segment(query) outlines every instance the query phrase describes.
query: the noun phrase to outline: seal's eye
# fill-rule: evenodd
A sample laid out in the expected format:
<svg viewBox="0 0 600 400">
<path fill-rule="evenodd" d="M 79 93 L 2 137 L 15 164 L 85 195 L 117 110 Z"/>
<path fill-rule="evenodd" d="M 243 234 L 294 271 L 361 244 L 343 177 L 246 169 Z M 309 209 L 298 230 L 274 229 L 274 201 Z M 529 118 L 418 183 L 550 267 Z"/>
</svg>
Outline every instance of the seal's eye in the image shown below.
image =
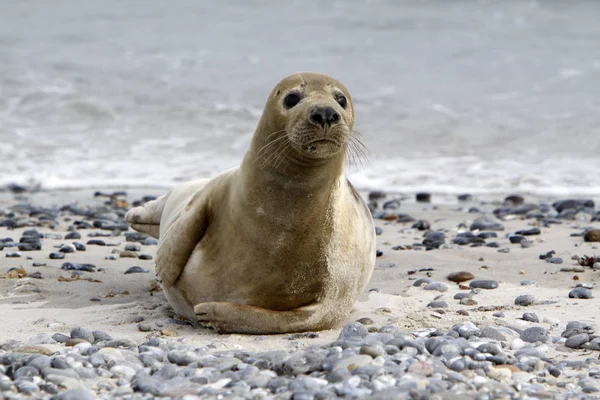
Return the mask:
<svg viewBox="0 0 600 400">
<path fill-rule="evenodd" d="M 286 95 L 283 102 L 284 102 L 284 105 L 288 110 L 296 105 L 301 101 L 301 96 L 297 93 L 293 92 Z"/>
<path fill-rule="evenodd" d="M 336 99 L 338 103 L 339 103 L 341 107 L 345 109 L 347 106 L 347 101 L 346 97 L 342 94 L 341 93 L 336 96 Z"/>
</svg>

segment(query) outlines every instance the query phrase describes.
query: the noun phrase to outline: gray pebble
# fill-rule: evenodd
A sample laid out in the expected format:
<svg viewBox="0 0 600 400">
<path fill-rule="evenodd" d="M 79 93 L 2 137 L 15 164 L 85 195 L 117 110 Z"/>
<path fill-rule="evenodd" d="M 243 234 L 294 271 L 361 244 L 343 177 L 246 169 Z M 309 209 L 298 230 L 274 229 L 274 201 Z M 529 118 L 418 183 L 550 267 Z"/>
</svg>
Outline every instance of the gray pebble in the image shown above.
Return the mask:
<svg viewBox="0 0 600 400">
<path fill-rule="evenodd" d="M 529 343 L 542 342 L 546 342 L 548 339 L 548 334 L 547 330 L 541 327 L 532 327 L 527 329 L 522 333 L 520 338 L 524 341 Z"/>
<path fill-rule="evenodd" d="M 589 335 L 586 333 L 581 333 L 572 336 L 567 339 L 565 343 L 565 346 L 571 348 L 575 348 L 575 349 L 579 348 L 584 344 L 588 342 L 589 342 Z"/>
<path fill-rule="evenodd" d="M 539 317 L 534 313 L 524 313 L 522 317 L 523 320 L 530 322 L 539 323 Z"/>
<path fill-rule="evenodd" d="M 568 297 L 571 298 L 585 299 L 589 299 L 593 298 L 592 292 L 591 290 L 579 287 L 574 289 L 570 291 Z"/>
<path fill-rule="evenodd" d="M 499 286 L 497 281 L 495 280 L 475 280 L 470 282 L 469 286 L 472 288 L 489 289 L 495 289 Z"/>
<path fill-rule="evenodd" d="M 433 301 L 428 304 L 427 307 L 432 308 L 448 308 L 448 304 L 445 301 L 441 300 L 435 300 L 437 301 Z"/>
<path fill-rule="evenodd" d="M 521 295 L 517 297 L 514 301 L 515 305 L 522 306 L 527 306 L 531 305 L 535 303 L 535 297 L 532 295 L 526 294 L 528 295 Z"/>
<path fill-rule="evenodd" d="M 90 390 L 83 388 L 74 388 L 76 389 L 71 389 L 55 397 L 55 400 L 93 400 L 97 398 Z"/>
<path fill-rule="evenodd" d="M 547 263 L 556 264 L 561 264 L 563 263 L 563 259 L 558 257 L 550 257 L 552 258 L 547 258 L 546 261 Z"/>
<path fill-rule="evenodd" d="M 138 266 L 132 266 L 125 271 L 124 274 L 141 273 L 147 273 L 150 271 L 148 270 Z"/>
<path fill-rule="evenodd" d="M 198 360 L 197 356 L 194 352 L 190 351 L 182 350 L 173 350 L 168 352 L 167 357 L 170 362 L 181 366 L 185 366 Z"/>
<path fill-rule="evenodd" d="M 427 290 L 445 292 L 448 290 L 448 286 L 445 284 L 441 282 L 430 282 L 422 289 Z"/>
<path fill-rule="evenodd" d="M 78 338 L 83 339 L 89 342 L 89 343 L 93 343 L 94 341 L 94 337 L 93 332 L 85 328 L 79 327 L 77 327 L 72 329 L 70 334 L 72 339 L 73 338 Z"/>
<path fill-rule="evenodd" d="M 519 283 L 523 286 L 527 286 L 536 284 L 536 281 L 532 280 L 524 280 Z"/>
<path fill-rule="evenodd" d="M 338 337 L 338 340 L 353 338 L 363 338 L 368 335 L 368 331 L 366 327 L 362 324 L 358 322 L 351 322 L 344 326 L 341 331 Z"/>
</svg>

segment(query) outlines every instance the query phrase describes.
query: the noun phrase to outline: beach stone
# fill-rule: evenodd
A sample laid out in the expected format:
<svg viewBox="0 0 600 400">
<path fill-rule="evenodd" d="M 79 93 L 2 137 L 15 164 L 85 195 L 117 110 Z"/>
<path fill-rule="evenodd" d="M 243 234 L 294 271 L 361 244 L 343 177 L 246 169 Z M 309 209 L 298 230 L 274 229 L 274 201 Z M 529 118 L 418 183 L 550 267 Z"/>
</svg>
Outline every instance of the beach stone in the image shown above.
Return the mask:
<svg viewBox="0 0 600 400">
<path fill-rule="evenodd" d="M 524 280 L 519 283 L 523 286 L 527 286 L 536 284 L 536 281 L 532 280 Z"/>
<path fill-rule="evenodd" d="M 531 305 L 535 303 L 535 297 L 532 295 L 526 294 L 528 295 L 521 295 L 517 297 L 514 301 L 515 305 L 522 306 L 527 306 Z"/>
<path fill-rule="evenodd" d="M 514 232 L 518 235 L 528 236 L 535 235 L 539 235 L 541 234 L 541 230 L 538 228 L 532 228 L 530 229 L 525 230 L 521 230 Z"/>
<path fill-rule="evenodd" d="M 89 330 L 85 328 L 80 327 L 76 327 L 71 330 L 71 331 L 70 335 L 72 339 L 82 339 L 90 343 L 93 343 L 95 339 L 93 333 Z"/>
<path fill-rule="evenodd" d="M 585 242 L 600 242 L 600 229 L 592 229 L 590 230 L 589 230 L 585 233 L 584 238 Z"/>
<path fill-rule="evenodd" d="M 148 270 L 138 266 L 134 266 L 129 268 L 124 272 L 124 274 L 141 273 L 147 273 L 150 271 Z"/>
<path fill-rule="evenodd" d="M 102 341 L 112 340 L 112 337 L 107 333 L 101 330 L 94 330 L 93 332 L 92 330 L 92 334 L 94 338 L 93 344 L 94 343 L 96 343 Z"/>
<path fill-rule="evenodd" d="M 425 220 L 417 220 L 412 226 L 413 229 L 416 229 L 422 231 L 429 230 L 431 227 L 429 222 Z"/>
<path fill-rule="evenodd" d="M 439 282 L 431 282 L 429 283 L 423 287 L 424 290 L 437 291 L 441 292 L 445 292 L 448 290 L 448 286 L 446 284 Z"/>
<path fill-rule="evenodd" d="M 546 262 L 553 264 L 561 264 L 563 263 L 563 259 L 559 257 L 549 257 L 551 258 L 546 258 Z"/>
<path fill-rule="evenodd" d="M 495 280 L 472 280 L 469 285 L 471 288 L 488 289 L 495 289 L 499 286 L 497 281 Z"/>
<path fill-rule="evenodd" d="M 530 322 L 539 323 L 539 317 L 534 313 L 524 313 L 522 317 L 523 320 Z"/>
<path fill-rule="evenodd" d="M 167 357 L 170 362 L 181 366 L 185 366 L 192 363 L 197 361 L 198 357 L 195 353 L 191 351 L 181 350 L 172 350 L 167 353 Z"/>
<path fill-rule="evenodd" d="M 414 287 L 419 287 L 425 284 L 428 284 L 434 281 L 430 278 L 419 278 L 421 279 L 417 279 L 413 284 Z"/>
<path fill-rule="evenodd" d="M 518 235 L 514 235 L 509 237 L 509 241 L 514 244 L 516 244 L 521 243 L 521 242 L 526 240 L 527 239 L 523 236 Z"/>
<path fill-rule="evenodd" d="M 580 287 L 577 287 L 569 292 L 568 297 L 570 298 L 585 299 L 589 299 L 593 298 L 592 291 L 588 289 Z"/>
<path fill-rule="evenodd" d="M 53 396 L 53 400 L 92 400 L 97 399 L 93 392 L 85 388 L 74 388 L 66 391 L 54 397 Z"/>
<path fill-rule="evenodd" d="M 80 233 L 75 231 L 71 231 L 66 234 L 64 238 L 67 240 L 76 240 L 81 239 L 81 235 Z"/>
<path fill-rule="evenodd" d="M 380 227 L 376 226 L 375 229 L 376 236 L 377 235 L 381 235 L 383 233 L 383 229 Z"/>
<path fill-rule="evenodd" d="M 461 271 L 457 272 L 454 272 L 449 274 L 447 277 L 448 280 L 459 283 L 474 279 L 474 275 L 472 273 L 465 271 Z"/>
<path fill-rule="evenodd" d="M 150 237 L 149 237 L 144 240 L 143 240 L 142 244 L 146 246 L 153 245 L 158 245 L 158 240 L 154 238 Z"/>
<path fill-rule="evenodd" d="M 481 334 L 481 330 L 475 326 L 472 322 L 468 321 L 467 322 L 459 323 L 452 326 L 452 330 L 457 331 L 462 338 L 468 339 L 473 336 L 479 337 Z"/>
<path fill-rule="evenodd" d="M 140 254 L 138 257 L 138 259 L 143 260 L 151 260 L 154 258 L 150 255 L 146 254 Z"/>
<path fill-rule="evenodd" d="M 427 233 L 422 243 L 422 244 L 426 246 L 426 248 L 434 248 L 434 249 L 438 248 L 442 245 L 445 244 L 445 234 L 442 232 L 434 231 L 430 231 L 432 232 Z"/>
<path fill-rule="evenodd" d="M 363 338 L 368 335 L 368 331 L 366 327 L 362 324 L 358 322 L 350 322 L 343 327 L 339 334 L 338 339 L 339 340 L 354 338 Z"/>
<path fill-rule="evenodd" d="M 57 342 L 60 343 L 66 343 L 66 342 L 70 337 L 64 334 L 60 333 L 56 333 L 52 335 L 52 339 Z"/>
<path fill-rule="evenodd" d="M 589 335 L 586 333 L 581 333 L 569 337 L 565 342 L 565 346 L 571 348 L 575 348 L 575 349 L 579 348 L 584 344 L 588 342 L 589 342 Z"/>
<path fill-rule="evenodd" d="M 21 257 L 21 253 L 19 252 L 8 252 L 10 253 L 6 253 L 5 256 L 7 258 L 17 258 Z"/>
<path fill-rule="evenodd" d="M 84 244 L 76 242 L 73 242 L 73 245 L 77 251 L 86 251 L 86 246 Z"/>
<path fill-rule="evenodd" d="M 497 251 L 500 253 L 509 253 L 510 251 L 510 249 L 508 248 L 502 248 Z"/>
<path fill-rule="evenodd" d="M 419 202 L 424 202 L 429 203 L 431 200 L 431 194 L 426 192 L 419 192 L 421 193 L 416 193 L 416 201 Z"/>
<path fill-rule="evenodd" d="M 68 244 L 61 246 L 61 248 L 59 250 L 60 253 L 75 253 L 75 249 L 76 250 L 74 246 L 70 244 Z"/>
<path fill-rule="evenodd" d="M 121 252 L 120 251 L 119 256 L 121 258 L 138 258 L 138 256 L 135 252 L 126 250 Z"/>
<path fill-rule="evenodd" d="M 53 252 L 49 254 L 49 258 L 52 259 L 63 259 L 65 258 L 65 254 L 61 252 Z"/>
<path fill-rule="evenodd" d="M 507 340 L 504 334 L 501 332 L 496 328 L 492 326 L 486 326 L 481 328 L 480 338 L 486 338 L 498 341 L 502 341 L 504 342 Z"/>
<path fill-rule="evenodd" d="M 429 303 L 427 305 L 428 308 L 448 308 L 448 304 L 445 301 L 441 300 L 437 300 Z"/>
<path fill-rule="evenodd" d="M 486 216 L 482 216 L 475 219 L 471 225 L 470 228 L 471 231 L 477 230 L 484 231 L 502 231 L 505 229 L 504 225 Z"/>
<path fill-rule="evenodd" d="M 474 295 L 470 292 L 457 292 L 453 297 L 453 299 L 460 300 L 464 299 L 465 298 L 470 298 Z"/>
<path fill-rule="evenodd" d="M 520 338 L 525 342 L 531 343 L 540 342 L 546 342 L 548 339 L 548 333 L 546 329 L 542 327 L 532 327 L 523 331 Z"/>
</svg>

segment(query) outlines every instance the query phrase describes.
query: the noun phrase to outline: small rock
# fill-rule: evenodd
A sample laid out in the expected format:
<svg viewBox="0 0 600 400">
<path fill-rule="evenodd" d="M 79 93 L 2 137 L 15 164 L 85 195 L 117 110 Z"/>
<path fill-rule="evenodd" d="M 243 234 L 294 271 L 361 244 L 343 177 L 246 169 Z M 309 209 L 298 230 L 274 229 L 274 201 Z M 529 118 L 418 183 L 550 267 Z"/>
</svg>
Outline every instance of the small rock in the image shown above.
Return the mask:
<svg viewBox="0 0 600 400">
<path fill-rule="evenodd" d="M 149 270 L 142 268 L 138 266 L 134 266 L 129 268 L 124 272 L 124 274 L 141 273 L 148 273 L 149 271 Z"/>
<path fill-rule="evenodd" d="M 546 262 L 554 264 L 561 264 L 563 263 L 563 259 L 559 257 L 553 257 L 549 258 L 546 258 Z"/>
<path fill-rule="evenodd" d="M 55 259 L 60 260 L 58 259 L 63 259 L 65 258 L 65 254 L 61 252 L 53 252 L 49 254 L 49 258 L 51 259 Z"/>
<path fill-rule="evenodd" d="M 522 306 L 528 306 L 534 304 L 536 298 L 532 295 L 526 294 L 528 295 L 521 295 L 517 297 L 514 301 L 515 305 Z"/>
<path fill-rule="evenodd" d="M 421 192 L 416 194 L 416 201 L 419 202 L 424 202 L 429 203 L 431 200 L 431 194 L 426 192 Z"/>
<path fill-rule="evenodd" d="M 76 339 L 82 339 L 92 344 L 95 340 L 93 333 L 89 330 L 85 328 L 80 327 L 76 327 L 71 330 L 71 338 Z"/>
<path fill-rule="evenodd" d="M 445 301 L 441 300 L 431 301 L 427 306 L 429 308 L 448 308 L 448 304 Z"/>
<path fill-rule="evenodd" d="M 475 219 L 471 225 L 470 228 L 471 231 L 475 230 L 486 231 L 502 231 L 506 228 L 502 224 L 489 218 L 490 217 L 483 216 Z"/>
<path fill-rule="evenodd" d="M 574 289 L 569 292 L 569 298 L 585 299 L 589 299 L 593 298 L 592 292 L 591 290 L 580 287 Z"/>
<path fill-rule="evenodd" d="M 362 324 L 358 322 L 351 322 L 344 326 L 339 335 L 338 340 L 353 338 L 362 338 L 368 335 L 368 331 L 366 327 Z"/>
<path fill-rule="evenodd" d="M 539 317 L 534 313 L 524 313 L 522 317 L 523 320 L 530 322 L 539 323 Z"/>
<path fill-rule="evenodd" d="M 67 233 L 64 238 L 67 240 L 74 240 L 81 239 L 81 235 L 79 232 L 73 231 Z"/>
<path fill-rule="evenodd" d="M 589 230 L 585 233 L 584 238 L 585 242 L 600 242 L 600 229 L 592 229 L 590 230 Z"/>
<path fill-rule="evenodd" d="M 496 280 L 475 280 L 470 282 L 469 286 L 472 288 L 489 289 L 494 289 L 498 288 L 499 284 Z"/>
<path fill-rule="evenodd" d="M 521 335 L 521 339 L 526 342 L 530 343 L 541 342 L 546 342 L 548 339 L 548 334 L 547 330 L 541 327 L 532 327 L 525 330 Z"/>
<path fill-rule="evenodd" d="M 447 277 L 448 280 L 459 283 L 474 279 L 474 275 L 472 273 L 464 271 L 460 271 L 458 272 L 454 272 L 449 274 Z"/>
<path fill-rule="evenodd" d="M 581 347 L 585 343 L 589 342 L 589 335 L 586 333 L 580 333 L 582 334 L 578 334 L 571 336 L 566 340 L 565 345 L 567 347 L 576 349 Z"/>
<path fill-rule="evenodd" d="M 426 290 L 444 292 L 448 291 L 448 287 L 446 284 L 439 282 L 430 282 L 422 289 Z"/>
</svg>

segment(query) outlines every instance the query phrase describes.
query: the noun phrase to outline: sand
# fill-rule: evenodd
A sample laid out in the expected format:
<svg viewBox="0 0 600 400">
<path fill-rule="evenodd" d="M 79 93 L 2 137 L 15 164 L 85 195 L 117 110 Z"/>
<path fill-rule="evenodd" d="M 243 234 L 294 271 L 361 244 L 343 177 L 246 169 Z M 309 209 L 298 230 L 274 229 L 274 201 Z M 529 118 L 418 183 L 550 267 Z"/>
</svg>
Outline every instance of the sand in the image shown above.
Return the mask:
<svg viewBox="0 0 600 400">
<path fill-rule="evenodd" d="M 509 242 L 505 234 L 539 225 L 537 221 L 516 219 L 502 222 L 507 229 L 498 233 L 499 248 L 510 248 L 510 253 L 501 253 L 495 248 L 450 245 L 446 248 L 431 250 L 392 250 L 392 246 L 412 244 L 423 241 L 423 232 L 411 228 L 412 223 L 400 223 L 375 220 L 384 233 L 377 237 L 378 247 L 384 254 L 377 258 L 377 265 L 366 291 L 357 303 L 349 321 L 367 317 L 374 321 L 373 326 L 393 325 L 402 330 L 416 330 L 434 327 L 447 328 L 460 321 L 472 321 L 480 325 L 493 323 L 524 328 L 537 325 L 547 328 L 551 335 L 559 336 L 568 321 L 574 320 L 591 322 L 597 329 L 600 305 L 599 297 L 588 299 L 569 299 L 568 294 L 578 281 L 596 285 L 600 272 L 587 268 L 582 273 L 560 272 L 561 268 L 577 266 L 573 255 L 600 255 L 600 244 L 584 243 L 583 237 L 571 237 L 570 233 L 580 233 L 586 227 L 600 228 L 600 222 L 589 223 L 589 218 L 580 216 L 575 220 L 541 228 L 541 235 L 528 237 L 534 243 L 528 249 Z M 27 273 L 40 272 L 43 278 L 0 279 L 0 344 L 10 339 L 25 341 L 36 333 L 68 332 L 77 326 L 107 331 L 112 337 L 140 342 L 153 335 L 167 335 L 168 339 L 218 349 L 243 348 L 254 351 L 274 349 L 297 349 L 312 345 L 329 343 L 337 338 L 339 329 L 318 332 L 317 335 L 276 335 L 260 336 L 231 334 L 223 335 L 188 325 L 170 315 L 168 305 L 160 290 L 151 291 L 154 279 L 153 261 L 130 258 L 104 259 L 115 250 L 124 250 L 125 236 L 99 238 L 114 246 L 88 246 L 86 251 L 66 255 L 65 260 L 50 260 L 48 254 L 58 246 L 71 240 L 43 239 L 43 250 L 23 252 L 21 258 L 7 258 L 4 254 L 17 250 L 6 248 L 0 252 L 0 276 L 13 267 L 22 266 Z M 465 204 L 434 196 L 431 205 L 404 200 L 398 212 L 429 221 L 435 230 L 445 230 L 448 244 L 461 223 L 468 225 L 482 213 L 468 213 L 470 207 L 477 206 L 484 212 L 491 212 L 498 204 L 475 201 Z M 499 281 L 499 288 L 483 291 L 474 297 L 478 304 L 468 306 L 460 304 L 452 297 L 462 289 L 445 278 L 454 271 L 469 271 L 478 279 L 493 279 Z M 92 198 L 93 190 L 68 193 L 30 195 L 21 200 L 45 205 L 66 203 L 73 199 L 92 204 L 100 204 L 103 200 Z M 89 263 L 105 270 L 82 275 L 98 281 L 77 280 L 69 282 L 59 281 L 59 277 L 71 277 L 71 272 L 59 269 L 64 262 Z M 413 285 L 415 279 L 428 277 L 448 285 L 447 292 L 427 291 Z M 535 295 L 536 303 L 528 307 L 516 306 L 513 300 L 522 293 Z M 564 261 L 562 265 L 549 264 L 538 257 L 553 249 Z M 24 228 L 12 230 L 0 227 L 0 238 L 11 237 L 18 241 Z M 439 296 L 450 306 L 441 310 L 428 309 L 427 304 Z M 0 197 L 0 210 L 20 200 L 5 192 Z M 524 312 L 534 312 L 540 317 L 540 323 L 525 322 L 520 318 Z M 586 352 L 566 349 L 555 357 L 578 357 Z M 65 233 L 67 223 L 62 223 L 57 229 L 37 228 L 42 233 Z M 134 265 L 147 269 L 149 273 L 124 274 L 125 270 Z M 155 255 L 156 245 L 142 246 L 140 254 Z M 83 237 L 78 242 L 87 243 L 89 233 L 99 229 L 79 231 Z M 521 286 L 522 280 L 534 280 L 535 285 Z M 505 318 L 495 318 L 493 312 L 505 312 Z M 140 332 L 139 324 L 151 331 Z M 46 264 L 39 267 L 32 267 L 33 262 Z M 161 194 L 156 190 L 146 194 Z M 537 203 L 541 199 L 527 199 Z M 130 193 L 129 199 L 137 198 Z"/>
</svg>

